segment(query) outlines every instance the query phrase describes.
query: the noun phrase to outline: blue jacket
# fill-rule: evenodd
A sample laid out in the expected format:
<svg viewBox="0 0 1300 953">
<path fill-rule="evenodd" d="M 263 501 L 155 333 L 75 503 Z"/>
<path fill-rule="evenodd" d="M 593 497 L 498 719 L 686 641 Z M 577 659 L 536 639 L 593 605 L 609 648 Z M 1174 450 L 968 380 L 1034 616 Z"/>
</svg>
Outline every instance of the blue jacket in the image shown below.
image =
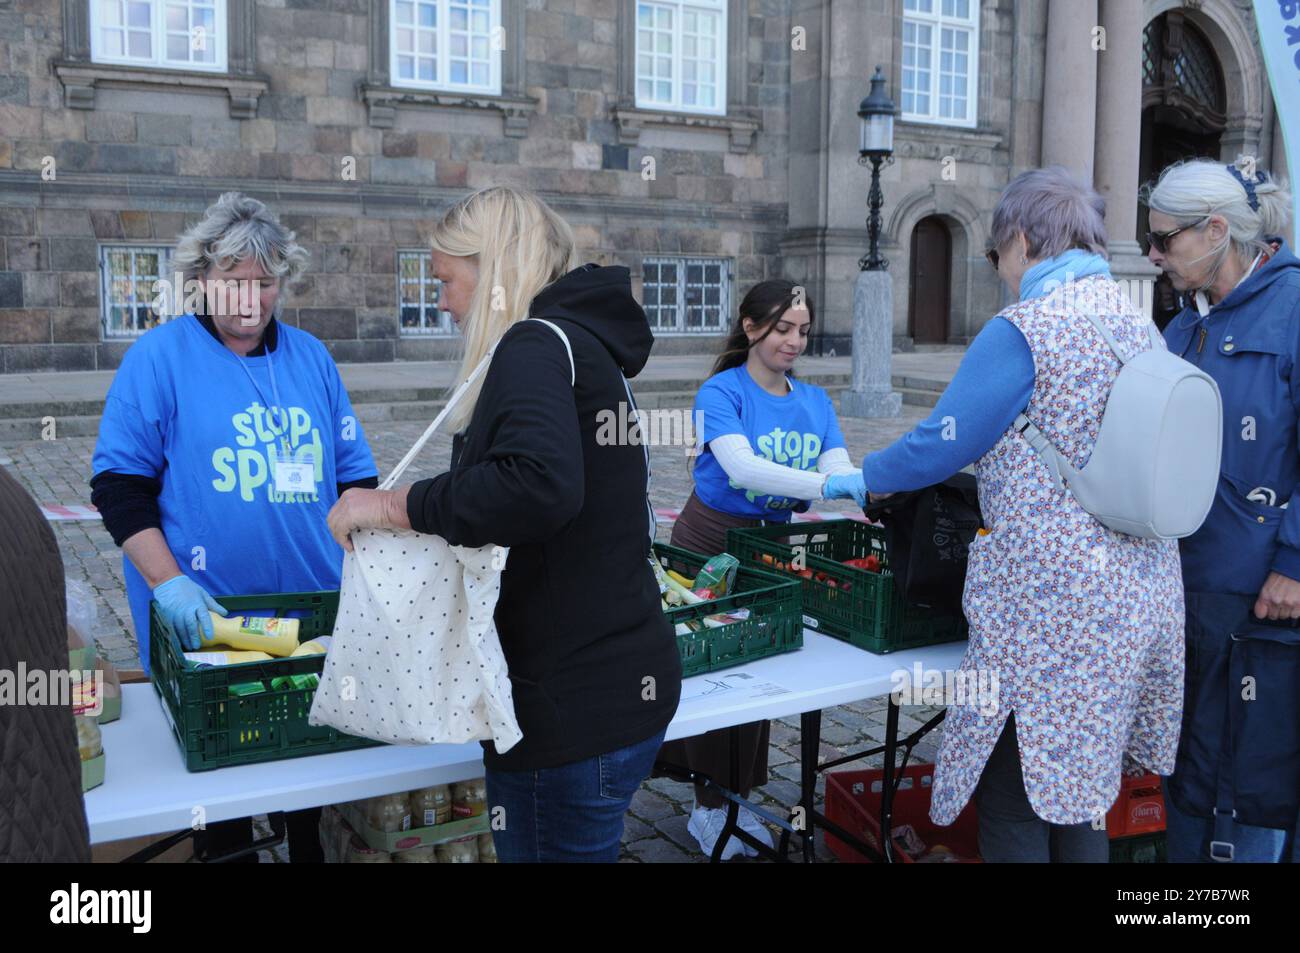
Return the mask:
<svg viewBox="0 0 1300 953">
<path fill-rule="evenodd" d="M 1172 320 L 1163 333 L 1170 351 L 1199 366 L 1217 382 L 1223 399 L 1223 446 L 1219 486 L 1207 520 L 1195 534 L 1180 541 L 1186 591 L 1257 595 L 1271 570 L 1300 580 L 1300 270 L 1300 262 L 1284 242 L 1278 252 L 1202 318 L 1194 306 L 1187 307 Z M 1246 497 L 1259 487 L 1266 501 L 1252 501 Z"/>
</svg>

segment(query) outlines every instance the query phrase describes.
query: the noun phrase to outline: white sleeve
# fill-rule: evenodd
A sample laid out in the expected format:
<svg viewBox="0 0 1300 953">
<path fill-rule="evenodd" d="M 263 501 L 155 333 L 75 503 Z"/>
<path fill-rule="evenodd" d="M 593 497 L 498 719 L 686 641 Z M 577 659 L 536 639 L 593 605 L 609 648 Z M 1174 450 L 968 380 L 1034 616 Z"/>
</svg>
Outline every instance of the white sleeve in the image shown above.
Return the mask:
<svg viewBox="0 0 1300 953">
<path fill-rule="evenodd" d="M 837 447 L 823 453 L 819 456 L 817 464 L 818 471 L 824 474 L 831 475 L 850 474 L 859 472 L 861 468 L 850 460 L 847 449 L 842 447 Z"/>
<path fill-rule="evenodd" d="M 826 474 L 815 471 L 802 471 L 761 458 L 754 453 L 748 439 L 742 434 L 728 434 L 713 439 L 709 445 L 719 464 L 730 479 L 746 490 L 756 493 L 812 501 L 822 499 L 821 491 Z"/>
</svg>

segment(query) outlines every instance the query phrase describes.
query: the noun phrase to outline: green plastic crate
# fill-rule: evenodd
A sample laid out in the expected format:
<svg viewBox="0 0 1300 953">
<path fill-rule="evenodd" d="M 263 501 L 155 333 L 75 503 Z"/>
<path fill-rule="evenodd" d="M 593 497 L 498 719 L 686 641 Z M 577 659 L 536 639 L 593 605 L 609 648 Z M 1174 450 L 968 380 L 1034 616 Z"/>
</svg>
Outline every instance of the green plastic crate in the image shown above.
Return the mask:
<svg viewBox="0 0 1300 953">
<path fill-rule="evenodd" d="M 1164 831 L 1123 838 L 1117 838 L 1110 841 L 1109 862 L 1113 864 L 1120 863 L 1167 863 L 1166 842 L 1166 835 Z"/>
<path fill-rule="evenodd" d="M 857 520 L 841 519 L 820 522 L 734 529 L 728 531 L 728 550 L 747 566 L 789 575 L 776 564 L 790 565 L 802 549 L 803 563 L 814 577 L 802 579 L 804 623 L 811 628 L 878 655 L 903 649 L 965 639 L 969 630 L 963 614 L 904 603 L 898 594 L 885 545 L 883 528 Z M 875 573 L 843 565 L 843 560 L 871 556 L 881 559 L 882 571 Z"/>
<path fill-rule="evenodd" d="M 200 669 L 186 669 L 179 641 L 150 602 L 150 635 L 151 678 L 161 697 L 188 770 L 201 771 L 233 765 L 257 763 L 372 746 L 380 743 L 348 735 L 329 727 L 311 727 L 307 722 L 315 690 L 269 690 L 271 681 L 282 676 L 323 673 L 324 655 L 287 658 Z M 338 591 L 219 597 L 215 598 L 233 615 L 292 616 L 300 619 L 300 643 L 332 632 L 338 605 Z M 261 681 L 268 691 L 243 698 L 229 698 L 228 686 Z"/>
<path fill-rule="evenodd" d="M 803 646 L 803 632 L 800 587 L 791 580 L 743 566 L 737 570 L 733 593 L 697 605 L 680 607 L 664 612 L 673 626 L 719 613 L 744 608 L 751 612 L 748 620 L 676 636 L 684 677 L 722 669 L 764 657 L 796 650 Z M 693 580 L 710 557 L 662 543 L 654 543 L 653 550 L 661 565 Z"/>
</svg>

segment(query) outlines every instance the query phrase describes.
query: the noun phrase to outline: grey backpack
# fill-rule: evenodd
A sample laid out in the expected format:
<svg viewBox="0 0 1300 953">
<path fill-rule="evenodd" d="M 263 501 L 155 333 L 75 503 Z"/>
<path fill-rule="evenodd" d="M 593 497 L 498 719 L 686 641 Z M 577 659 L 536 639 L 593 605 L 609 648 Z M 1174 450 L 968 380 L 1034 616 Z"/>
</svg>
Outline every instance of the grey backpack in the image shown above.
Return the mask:
<svg viewBox="0 0 1300 953">
<path fill-rule="evenodd" d="M 1023 412 L 1011 426 L 1023 435 L 1047 465 L 1057 489 L 1068 488 L 1083 509 L 1113 531 L 1150 539 L 1175 539 L 1191 535 L 1200 527 L 1211 508 L 1219 478 L 1222 435 L 1222 402 L 1216 382 L 1197 367 L 1168 351 L 1153 324 L 1146 323 L 1152 346 L 1126 360 L 1109 330 L 1096 315 L 1085 313 L 1122 365 L 1111 389 L 1092 454 L 1083 469 L 1077 471 Z"/>
</svg>

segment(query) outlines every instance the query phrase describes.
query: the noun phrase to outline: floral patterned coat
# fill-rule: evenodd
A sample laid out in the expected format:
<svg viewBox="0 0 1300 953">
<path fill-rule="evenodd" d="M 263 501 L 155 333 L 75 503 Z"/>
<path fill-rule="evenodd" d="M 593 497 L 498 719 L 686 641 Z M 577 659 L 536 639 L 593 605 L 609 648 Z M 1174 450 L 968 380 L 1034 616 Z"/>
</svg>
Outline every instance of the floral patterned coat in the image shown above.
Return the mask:
<svg viewBox="0 0 1300 953">
<path fill-rule="evenodd" d="M 1119 791 L 1122 755 L 1127 751 L 1141 766 L 1165 775 L 1173 769 L 1180 727 L 1184 658 L 1184 601 L 1177 542 L 1146 539 L 1112 532 L 1082 509 L 1068 490 L 1055 490 L 1046 465 L 1013 426 L 976 464 L 981 508 L 988 531 L 971 545 L 963 606 L 970 625 L 970 645 L 961 666 L 975 685 L 979 676 L 997 685 L 996 714 L 986 701 L 949 706 L 932 792 L 931 818 L 938 824 L 951 824 L 971 797 L 1009 714 L 1014 713 L 1025 785 L 1031 806 L 1040 818 L 1058 824 L 1090 822 L 1107 813 Z M 1034 357 L 1035 383 L 1026 413 L 1078 469 L 1085 466 L 1095 443 L 1109 390 L 1121 364 L 1084 315 L 1087 308 L 1100 315 L 1120 347 L 1135 353 L 1151 346 L 1144 319 L 1110 278 L 1095 276 L 1071 282 L 1061 294 L 1021 302 L 1000 313 L 1022 332 Z"/>
</svg>

